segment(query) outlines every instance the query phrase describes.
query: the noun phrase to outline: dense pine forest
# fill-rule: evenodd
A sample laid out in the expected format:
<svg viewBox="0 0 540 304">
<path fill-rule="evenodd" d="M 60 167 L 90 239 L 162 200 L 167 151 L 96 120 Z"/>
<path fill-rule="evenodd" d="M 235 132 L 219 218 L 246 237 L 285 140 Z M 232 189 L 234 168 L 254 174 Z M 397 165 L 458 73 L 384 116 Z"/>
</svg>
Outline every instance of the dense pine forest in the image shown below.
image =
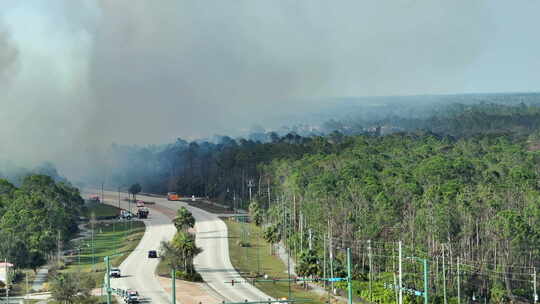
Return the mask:
<svg viewBox="0 0 540 304">
<path fill-rule="evenodd" d="M 20 179 L 20 186 L 17 187 L 5 179 L 0 179 L 0 255 L 9 261 L 19 269 L 26 268 L 35 269 L 46 263 L 51 255 L 55 255 L 62 243 L 67 243 L 78 231 L 77 223 L 84 202 L 76 188 L 65 182 L 56 182 L 49 175 L 30 174 Z"/>
<path fill-rule="evenodd" d="M 343 248 L 352 247 L 358 295 L 384 303 L 392 303 L 395 293 L 387 284 L 394 283 L 397 259 L 397 242 L 402 241 L 405 257 L 427 258 L 430 265 L 428 276 L 433 303 L 456 303 L 458 297 L 472 301 L 503 303 L 507 300 L 532 302 L 534 270 L 540 266 L 540 151 L 540 107 L 525 104 L 511 105 L 486 104 L 470 105 L 449 105 L 452 110 L 428 117 L 384 119 L 377 124 L 360 128 L 352 134 L 335 131 L 327 135 L 306 137 L 292 133 L 282 136 L 270 133 L 265 142 L 223 137 L 219 143 L 178 141 L 165 147 L 136 147 L 114 146 L 113 151 L 120 165 L 113 173 L 113 182 L 119 186 L 137 181 L 141 183 L 144 191 L 161 193 L 174 191 L 187 195 L 207 196 L 232 206 L 247 209 L 249 204 L 249 185 L 252 191 L 252 199 L 265 210 L 264 225 L 276 233 L 289 235 L 286 242 L 295 258 L 304 259 L 311 257 L 318 261 L 316 275 L 342 272 L 344 263 Z M 413 259 L 407 259 L 404 265 L 406 274 L 404 285 L 413 290 L 422 290 L 422 264 Z M 408 295 L 408 302 L 423 300 Z M 384 125 L 393 131 L 384 135 Z M 330 267 L 330 256 L 337 258 Z"/>
</svg>

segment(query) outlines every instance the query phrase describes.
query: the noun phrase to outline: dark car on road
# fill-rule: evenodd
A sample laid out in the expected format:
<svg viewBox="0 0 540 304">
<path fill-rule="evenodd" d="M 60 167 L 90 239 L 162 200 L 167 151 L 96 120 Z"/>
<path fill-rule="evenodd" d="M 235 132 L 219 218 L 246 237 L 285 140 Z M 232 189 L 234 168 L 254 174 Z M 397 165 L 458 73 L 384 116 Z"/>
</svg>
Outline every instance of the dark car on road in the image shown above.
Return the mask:
<svg viewBox="0 0 540 304">
<path fill-rule="evenodd" d="M 148 258 L 157 258 L 157 251 L 155 250 L 152 250 L 148 251 Z"/>
<path fill-rule="evenodd" d="M 124 296 L 124 301 L 129 304 L 134 303 L 138 303 L 139 301 L 139 295 L 137 291 L 133 290 L 127 290 L 126 294 Z"/>
</svg>

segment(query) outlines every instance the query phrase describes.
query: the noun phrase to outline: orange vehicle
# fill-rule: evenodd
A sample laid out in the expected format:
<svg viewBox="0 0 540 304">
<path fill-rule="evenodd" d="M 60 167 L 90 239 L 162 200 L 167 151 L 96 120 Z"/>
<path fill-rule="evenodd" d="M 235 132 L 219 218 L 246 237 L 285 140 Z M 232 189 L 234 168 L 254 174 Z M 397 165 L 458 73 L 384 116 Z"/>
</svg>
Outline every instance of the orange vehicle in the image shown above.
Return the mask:
<svg viewBox="0 0 540 304">
<path fill-rule="evenodd" d="M 172 201 L 178 201 L 180 200 L 180 196 L 175 192 L 168 192 L 167 196 L 167 200 Z"/>
</svg>

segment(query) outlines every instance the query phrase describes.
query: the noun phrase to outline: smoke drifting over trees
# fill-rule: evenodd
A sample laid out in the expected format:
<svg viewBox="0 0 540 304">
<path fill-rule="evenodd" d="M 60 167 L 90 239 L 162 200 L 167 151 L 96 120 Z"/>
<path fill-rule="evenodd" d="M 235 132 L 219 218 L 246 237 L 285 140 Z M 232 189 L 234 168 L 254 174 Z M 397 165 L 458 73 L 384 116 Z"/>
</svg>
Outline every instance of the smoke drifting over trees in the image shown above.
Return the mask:
<svg viewBox="0 0 540 304">
<path fill-rule="evenodd" d="M 341 1 L 337 3 L 325 1 L 156 1 L 10 1 L 0 4 L 0 24 L 6 24 L 0 30 L 0 67 L 3 110 L 0 114 L 1 155 L 23 162 L 61 161 L 63 169 L 72 168 L 73 164 L 89 163 L 89 156 L 113 143 L 161 143 L 174 141 L 176 137 L 196 138 L 217 133 L 233 133 L 257 123 L 272 127 L 283 124 L 283 114 L 320 109 L 332 96 L 357 96 L 460 92 L 467 88 L 468 79 L 461 76 L 486 50 L 494 34 L 492 10 L 487 1 L 402 0 L 398 1 Z"/>
</svg>

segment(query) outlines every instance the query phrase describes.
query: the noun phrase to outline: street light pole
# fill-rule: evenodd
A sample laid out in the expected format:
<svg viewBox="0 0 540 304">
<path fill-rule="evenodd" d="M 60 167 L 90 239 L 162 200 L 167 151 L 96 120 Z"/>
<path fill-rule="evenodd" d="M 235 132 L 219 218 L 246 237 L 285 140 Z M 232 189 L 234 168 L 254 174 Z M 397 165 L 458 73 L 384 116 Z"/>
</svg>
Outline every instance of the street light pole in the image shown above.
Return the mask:
<svg viewBox="0 0 540 304">
<path fill-rule="evenodd" d="M 428 267 L 428 261 L 425 257 L 423 260 L 424 276 L 424 304 L 428 304 L 429 299 L 428 296 L 429 293 L 428 288 L 429 288 L 428 283 L 428 275 L 429 271 Z"/>
<path fill-rule="evenodd" d="M 171 272 L 172 282 L 171 296 L 172 304 L 176 304 L 176 272 L 174 268 L 173 268 Z"/>
<path fill-rule="evenodd" d="M 348 274 L 347 278 L 348 288 L 348 304 L 353 304 L 352 297 L 352 264 L 351 249 L 349 248 L 347 248 L 347 262 Z"/>
<path fill-rule="evenodd" d="M 398 246 L 399 263 L 398 265 L 399 277 L 398 281 L 399 280 L 399 304 L 403 304 L 403 286 L 402 279 L 403 275 L 402 270 L 402 241 L 399 241 Z"/>
<path fill-rule="evenodd" d="M 233 194 L 233 212 L 236 213 L 236 193 L 234 189 Z"/>
<path fill-rule="evenodd" d="M 106 280 L 107 287 L 107 291 L 106 289 L 107 295 L 107 304 L 111 304 L 112 303 L 112 299 L 110 281 L 110 260 L 109 256 L 107 256 L 105 257 L 106 269 L 106 275 L 107 281 Z"/>
<path fill-rule="evenodd" d="M 533 268 L 533 295 L 534 303 L 536 304 L 538 300 L 537 289 L 537 279 L 536 268 Z"/>
<path fill-rule="evenodd" d="M 10 303 L 9 296 L 9 275 L 7 262 L 7 258 L 5 258 L 4 265 L 5 263 L 5 268 L 6 278 L 5 285 L 7 301 L 8 304 Z"/>
<path fill-rule="evenodd" d="M 253 181 L 251 178 L 248 182 L 249 193 L 250 199 L 250 204 L 252 201 L 252 187 L 254 186 Z"/>
<path fill-rule="evenodd" d="M 91 218 L 91 241 L 92 259 L 92 270 L 95 271 L 95 259 L 94 240 L 94 231 L 95 215 L 96 214 L 92 213 Z"/>
</svg>

